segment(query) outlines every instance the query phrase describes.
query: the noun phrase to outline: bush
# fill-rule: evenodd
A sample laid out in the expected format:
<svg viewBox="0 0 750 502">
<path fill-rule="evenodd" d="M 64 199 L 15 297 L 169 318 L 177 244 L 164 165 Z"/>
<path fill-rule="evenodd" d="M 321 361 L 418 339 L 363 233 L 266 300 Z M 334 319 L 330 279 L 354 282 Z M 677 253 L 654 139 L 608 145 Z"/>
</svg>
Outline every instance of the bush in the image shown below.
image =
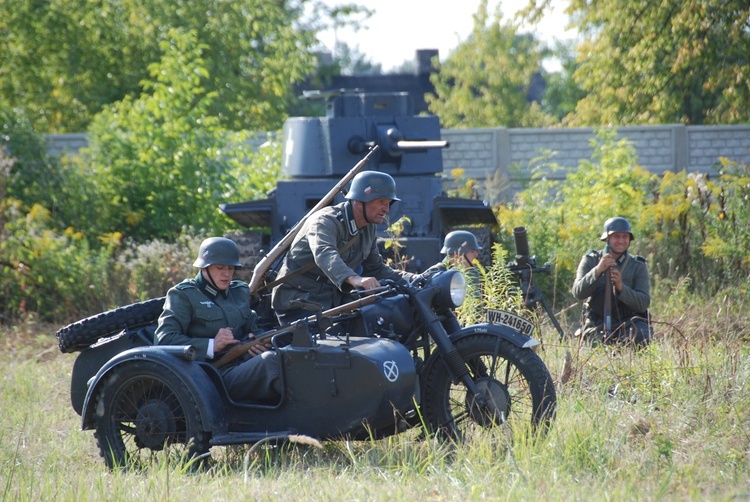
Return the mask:
<svg viewBox="0 0 750 502">
<path fill-rule="evenodd" d="M 554 263 L 555 283 L 562 285 L 562 291 L 546 290 L 547 298 L 557 298 L 557 303 L 577 303 L 570 293 L 578 262 L 586 250 L 604 247 L 599 239 L 604 221 L 611 216 L 623 216 L 631 222 L 636 237 L 630 251 L 647 258 L 653 283 L 661 279 L 684 285 L 699 294 L 710 296 L 725 288 L 736 287 L 747 289 L 747 280 L 750 275 L 750 173 L 750 167 L 721 159 L 718 179 L 695 173 L 665 173 L 661 179 L 640 167 L 633 146 L 625 139 L 615 141 L 615 131 L 600 131 L 593 143 L 594 153 L 591 161 L 584 161 L 561 181 L 550 180 L 545 176 L 559 168 L 549 156 L 539 158 L 533 167 L 535 181 L 511 203 L 497 207 L 502 240 L 507 249 L 513 249 L 512 229 L 517 226 L 526 226 L 532 253 Z"/>
<path fill-rule="evenodd" d="M 233 223 L 219 212 L 218 203 L 239 197 L 237 178 L 244 188 L 259 176 L 248 172 L 247 158 L 252 156 L 247 142 L 249 134 L 226 131 L 219 126 L 220 118 L 208 113 L 216 93 L 205 92 L 204 83 L 209 77 L 202 55 L 205 47 L 197 43 L 195 33 L 173 30 L 162 45 L 163 59 L 150 67 L 153 80 L 144 83 L 145 93 L 138 99 L 127 98 L 97 116 L 92 123 L 90 145 L 78 162 L 80 171 L 89 171 L 97 183 L 96 198 L 93 202 L 98 213 L 92 229 L 96 235 L 117 231 L 140 242 L 156 239 L 174 240 L 185 226 L 205 229 L 211 233 L 219 233 Z M 268 170 L 262 170 L 259 177 L 269 175 Z"/>
<path fill-rule="evenodd" d="M 202 236 L 194 236 L 189 228 L 172 243 L 156 240 L 141 244 L 131 241 L 124 241 L 119 233 L 102 236 L 100 246 L 92 249 L 82 234 L 69 228 L 60 233 L 50 226 L 49 211 L 37 204 L 26 213 L 19 201 L 5 199 L 0 206 L 0 219 L 3 223 L 0 235 L 0 268 L 0 320 L 7 324 L 33 315 L 41 321 L 65 324 L 120 306 L 164 295 L 169 288 L 184 279 L 195 276 L 195 269 L 191 267 Z"/>
</svg>

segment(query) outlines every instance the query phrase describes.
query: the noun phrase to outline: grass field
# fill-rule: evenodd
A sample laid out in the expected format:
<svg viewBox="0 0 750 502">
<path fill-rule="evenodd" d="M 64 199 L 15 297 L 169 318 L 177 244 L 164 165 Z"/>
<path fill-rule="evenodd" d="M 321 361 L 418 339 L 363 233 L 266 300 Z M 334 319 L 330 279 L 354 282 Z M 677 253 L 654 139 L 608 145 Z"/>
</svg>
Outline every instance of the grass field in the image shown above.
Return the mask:
<svg viewBox="0 0 750 502">
<path fill-rule="evenodd" d="M 69 382 L 75 355 L 59 353 L 53 333 L 59 327 L 27 324 L 0 328 L 3 374 L 0 380 L 0 486 L 5 500 L 435 500 L 750 500 L 750 327 L 747 298 L 718 297 L 700 304 L 683 303 L 661 316 L 656 342 L 644 350 L 581 347 L 573 340 L 559 341 L 555 332 L 544 326 L 542 356 L 554 377 L 558 394 L 558 417 L 546 438 L 536 441 L 515 437 L 511 444 L 504 428 L 489 431 L 484 438 L 456 447 L 418 438 L 415 431 L 385 440 L 366 442 L 329 442 L 320 447 L 299 444 L 249 453 L 247 449 L 212 449 L 214 460 L 210 469 L 198 473 L 157 460 L 146 472 L 109 472 L 99 456 L 92 431 L 80 431 L 80 419 L 69 404 Z"/>
</svg>

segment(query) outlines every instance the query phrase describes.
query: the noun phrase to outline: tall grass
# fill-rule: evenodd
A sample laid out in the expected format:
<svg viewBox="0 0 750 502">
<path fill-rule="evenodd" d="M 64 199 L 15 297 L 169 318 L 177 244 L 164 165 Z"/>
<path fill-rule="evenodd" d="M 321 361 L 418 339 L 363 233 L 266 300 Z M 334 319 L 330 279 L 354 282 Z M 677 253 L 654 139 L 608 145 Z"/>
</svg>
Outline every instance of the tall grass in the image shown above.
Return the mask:
<svg viewBox="0 0 750 502">
<path fill-rule="evenodd" d="M 543 322 L 541 354 L 556 382 L 558 394 L 557 418 L 546 438 L 536 440 L 520 436 L 509 439 L 503 428 L 488 431 L 484 437 L 455 447 L 419 437 L 418 430 L 380 441 L 326 442 L 321 448 L 304 445 L 271 446 L 254 450 L 214 448 L 210 467 L 199 472 L 167 463 L 158 456 L 146 472 L 109 472 L 103 464 L 91 431 L 80 431 L 80 420 L 69 404 L 68 389 L 74 356 L 59 354 L 51 334 L 57 327 L 32 324 L 6 328 L 0 333 L 3 373 L 0 383 L 0 485 L 4 500 L 285 500 L 382 500 L 405 499 L 444 500 L 633 500 L 729 500 L 750 498 L 750 327 L 745 315 L 749 308 L 747 296 L 730 291 L 703 302 L 681 291 L 682 298 L 660 314 L 665 323 L 657 326 L 655 343 L 644 349 L 589 348 L 568 337 L 562 340 Z M 657 285 L 656 295 L 676 294 Z M 666 298 L 657 298 L 662 305 L 671 305 Z"/>
</svg>

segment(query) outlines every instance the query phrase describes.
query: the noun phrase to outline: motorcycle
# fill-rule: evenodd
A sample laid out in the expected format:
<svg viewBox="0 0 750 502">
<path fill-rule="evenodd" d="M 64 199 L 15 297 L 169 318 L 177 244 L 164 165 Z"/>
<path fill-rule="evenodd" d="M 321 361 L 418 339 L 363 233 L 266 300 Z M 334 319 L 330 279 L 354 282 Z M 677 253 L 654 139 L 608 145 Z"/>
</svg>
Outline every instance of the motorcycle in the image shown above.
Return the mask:
<svg viewBox="0 0 750 502">
<path fill-rule="evenodd" d="M 81 350 L 74 364 L 71 383 L 71 402 L 76 412 L 82 416 L 82 430 L 94 429 L 101 455 L 109 468 L 143 465 L 154 453 L 166 450 L 180 458 L 205 454 L 213 446 L 252 444 L 272 438 L 281 439 L 303 434 L 320 440 L 382 438 L 420 426 L 433 435 L 460 441 L 479 430 L 497 426 L 547 428 L 555 416 L 555 387 L 546 366 L 534 349 L 539 343 L 519 330 L 517 320 L 502 324 L 479 324 L 461 328 L 454 311 L 465 299 L 466 287 L 462 273 L 437 265 L 406 284 L 389 283 L 346 305 L 313 315 L 258 338 L 270 341 L 278 352 L 284 390 L 278 402 L 236 402 L 228 395 L 215 362 L 196 361 L 193 346 L 154 346 L 153 335 L 164 298 L 159 298 L 117 309 L 68 325 L 56 333 L 63 353 Z"/>
</svg>

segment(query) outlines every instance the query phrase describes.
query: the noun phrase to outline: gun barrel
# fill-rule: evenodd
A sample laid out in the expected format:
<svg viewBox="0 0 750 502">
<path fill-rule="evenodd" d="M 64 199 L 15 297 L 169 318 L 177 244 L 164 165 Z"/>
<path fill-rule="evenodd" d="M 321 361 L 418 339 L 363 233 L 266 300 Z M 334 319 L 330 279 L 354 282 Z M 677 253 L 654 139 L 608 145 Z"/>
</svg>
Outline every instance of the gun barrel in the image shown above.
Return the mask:
<svg viewBox="0 0 750 502">
<path fill-rule="evenodd" d="M 522 226 L 513 228 L 513 231 L 516 249 L 517 257 L 516 255 L 517 260 L 524 258 L 528 261 L 530 253 L 526 229 Z"/>
<path fill-rule="evenodd" d="M 448 147 L 448 141 L 442 140 L 430 140 L 420 141 L 402 140 L 395 143 L 397 149 L 405 151 L 414 150 L 418 150 L 434 148 L 444 148 Z"/>
</svg>

